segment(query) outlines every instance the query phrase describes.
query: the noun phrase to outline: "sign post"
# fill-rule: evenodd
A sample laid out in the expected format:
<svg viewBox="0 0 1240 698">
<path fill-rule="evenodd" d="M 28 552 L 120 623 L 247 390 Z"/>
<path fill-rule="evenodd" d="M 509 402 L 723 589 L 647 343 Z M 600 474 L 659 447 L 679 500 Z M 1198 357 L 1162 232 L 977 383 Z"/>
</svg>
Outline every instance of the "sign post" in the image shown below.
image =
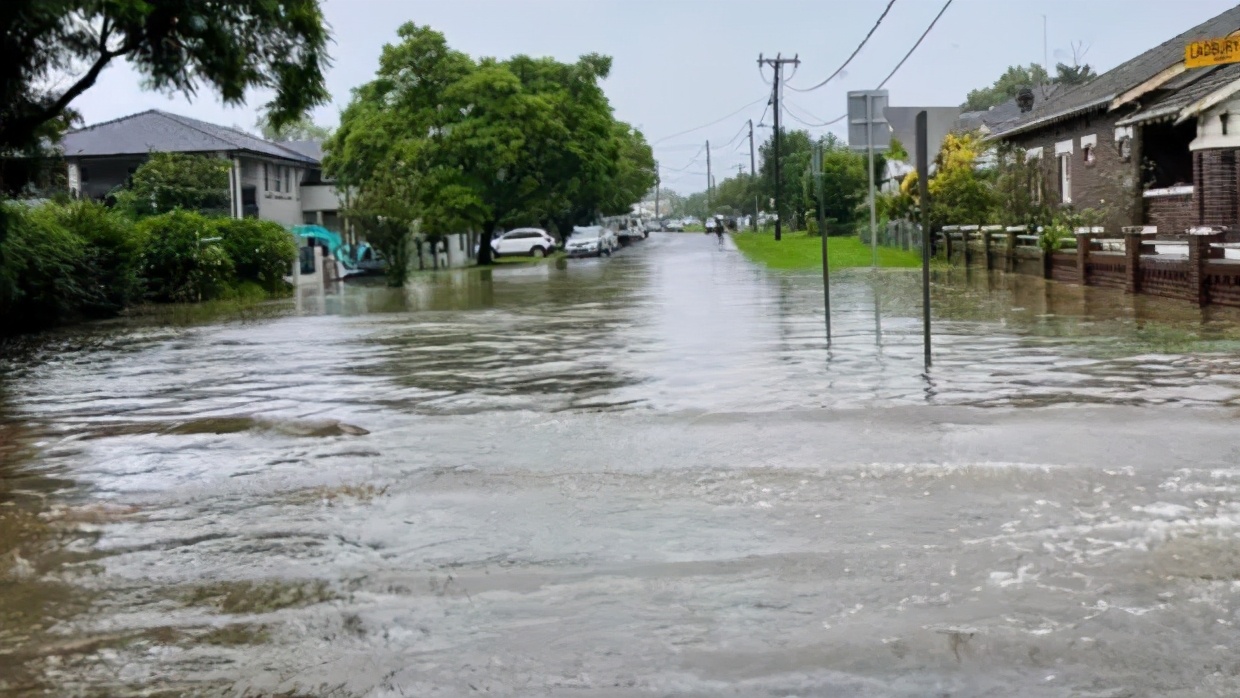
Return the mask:
<svg viewBox="0 0 1240 698">
<path fill-rule="evenodd" d="M 887 151 L 890 143 L 890 128 L 884 114 L 888 101 L 888 92 L 884 90 L 871 90 L 869 91 L 850 91 L 847 96 L 848 102 L 849 146 L 857 150 L 864 149 L 867 154 L 868 188 L 868 196 L 870 212 L 870 236 L 872 251 L 872 265 L 877 268 L 877 236 L 874 175 L 874 150 Z"/>
<path fill-rule="evenodd" d="M 916 163 L 918 178 L 919 203 L 921 224 L 922 266 L 923 332 L 924 365 L 926 372 L 930 370 L 932 362 L 931 342 L 930 278 L 931 226 L 930 205 L 928 184 L 929 180 L 929 164 L 928 119 L 927 112 L 922 111 L 917 114 L 915 123 L 916 135 Z"/>
<path fill-rule="evenodd" d="M 828 235 L 825 224 L 823 200 L 823 148 L 822 143 L 818 141 L 815 145 L 812 155 L 812 171 L 815 180 L 818 206 L 817 211 L 818 230 L 821 237 L 822 265 L 826 335 L 828 349 L 831 344 L 831 323 L 829 271 Z"/>
</svg>

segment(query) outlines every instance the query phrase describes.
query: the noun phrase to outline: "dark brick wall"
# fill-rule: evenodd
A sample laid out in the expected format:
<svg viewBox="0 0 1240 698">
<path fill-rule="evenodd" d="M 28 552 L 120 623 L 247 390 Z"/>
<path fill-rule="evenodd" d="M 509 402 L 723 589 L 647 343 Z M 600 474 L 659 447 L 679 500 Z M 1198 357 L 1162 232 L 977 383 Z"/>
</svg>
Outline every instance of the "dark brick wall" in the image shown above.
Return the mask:
<svg viewBox="0 0 1240 698">
<path fill-rule="evenodd" d="M 1189 284 L 1189 265 L 1186 261 L 1155 260 L 1148 256 L 1143 256 L 1140 269 L 1141 279 L 1140 285 L 1142 292 L 1153 295 L 1186 300 L 1195 300 L 1195 295 Z"/>
<path fill-rule="evenodd" d="M 1076 253 L 1064 252 L 1054 252 L 1051 261 L 1052 278 L 1057 282 L 1079 284 L 1081 280 L 1078 268 Z"/>
<path fill-rule="evenodd" d="M 1048 203 L 1058 204 L 1061 199 L 1058 164 L 1054 144 L 1069 139 L 1073 140 L 1074 148 L 1071 158 L 1072 190 L 1072 207 L 1078 211 L 1086 209 L 1109 209 L 1112 213 L 1106 224 L 1116 230 L 1123 226 L 1141 224 L 1141 212 L 1137 210 L 1135 192 L 1137 168 L 1135 163 L 1122 161 L 1114 136 L 1115 122 L 1122 114 L 1092 113 L 1054 124 L 1034 132 L 1014 137 L 1010 142 L 1024 149 L 1042 147 L 1043 151 L 1041 164 Z M 1097 138 L 1094 163 L 1086 164 L 1080 138 L 1094 134 Z"/>
<path fill-rule="evenodd" d="M 1237 219 L 1237 185 L 1236 150 L 1207 150 L 1194 153 L 1194 171 L 1196 188 L 1200 193 L 1197 198 L 1197 218 L 1201 225 L 1233 226 Z"/>
<path fill-rule="evenodd" d="M 1210 303 L 1234 307 L 1240 307 L 1240 265 L 1233 262 L 1210 261 L 1205 266 L 1208 298 Z"/>
<path fill-rule="evenodd" d="M 1197 215 L 1194 204 L 1194 197 L 1190 193 L 1181 195 L 1148 197 L 1145 201 L 1146 215 L 1146 223 L 1157 226 L 1159 234 L 1173 233 L 1177 234 L 1182 233 L 1190 227 L 1196 225 Z"/>
<path fill-rule="evenodd" d="M 1126 259 L 1124 253 L 1104 253 L 1095 251 L 1090 253 L 1088 265 L 1088 277 L 1090 285 L 1124 290 L 1126 286 Z"/>
</svg>

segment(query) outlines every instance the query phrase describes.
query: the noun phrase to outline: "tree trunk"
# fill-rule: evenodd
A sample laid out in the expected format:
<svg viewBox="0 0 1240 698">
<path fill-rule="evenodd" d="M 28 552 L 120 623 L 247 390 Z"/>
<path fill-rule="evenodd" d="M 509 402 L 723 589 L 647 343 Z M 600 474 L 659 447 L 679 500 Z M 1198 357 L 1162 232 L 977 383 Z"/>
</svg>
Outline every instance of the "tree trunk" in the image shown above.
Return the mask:
<svg viewBox="0 0 1240 698">
<path fill-rule="evenodd" d="M 491 238 L 496 226 L 495 221 L 491 220 L 484 223 L 477 256 L 477 264 L 480 266 L 488 266 L 493 264 L 491 242 Z"/>
</svg>

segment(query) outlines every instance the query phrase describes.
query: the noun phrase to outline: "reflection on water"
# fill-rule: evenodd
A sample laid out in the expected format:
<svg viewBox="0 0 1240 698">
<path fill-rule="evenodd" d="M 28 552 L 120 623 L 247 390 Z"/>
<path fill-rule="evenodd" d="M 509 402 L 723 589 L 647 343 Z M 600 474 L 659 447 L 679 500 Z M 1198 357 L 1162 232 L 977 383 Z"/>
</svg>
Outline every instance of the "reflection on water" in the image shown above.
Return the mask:
<svg viewBox="0 0 1240 698">
<path fill-rule="evenodd" d="M 935 367 L 923 374 L 917 273 L 862 270 L 833 274 L 833 346 L 827 350 L 819 274 L 768 273 L 702 236 L 656 235 L 612 258 L 417 275 L 405 289 L 353 283 L 336 293 L 307 293 L 240 319 L 96 324 L 7 343 L 0 364 L 0 695 L 456 695 L 488 691 L 510 695 L 1032 695 L 1237 694 L 1240 670 L 1222 649 L 1236 646 L 1239 507 L 1230 410 L 1240 398 L 1240 314 L 972 269 L 935 272 Z"/>
</svg>

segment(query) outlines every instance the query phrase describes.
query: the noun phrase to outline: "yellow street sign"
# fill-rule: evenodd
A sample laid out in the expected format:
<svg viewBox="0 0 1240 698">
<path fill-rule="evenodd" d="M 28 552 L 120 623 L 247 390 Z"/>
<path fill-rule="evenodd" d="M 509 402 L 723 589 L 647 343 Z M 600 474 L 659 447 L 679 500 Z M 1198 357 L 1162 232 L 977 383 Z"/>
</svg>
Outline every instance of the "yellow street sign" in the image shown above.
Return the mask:
<svg viewBox="0 0 1240 698">
<path fill-rule="evenodd" d="M 1188 43 L 1185 50 L 1185 67 L 1190 68 L 1205 67 L 1223 64 L 1240 62 L 1240 37 L 1230 36 L 1229 37 L 1196 41 Z"/>
</svg>

